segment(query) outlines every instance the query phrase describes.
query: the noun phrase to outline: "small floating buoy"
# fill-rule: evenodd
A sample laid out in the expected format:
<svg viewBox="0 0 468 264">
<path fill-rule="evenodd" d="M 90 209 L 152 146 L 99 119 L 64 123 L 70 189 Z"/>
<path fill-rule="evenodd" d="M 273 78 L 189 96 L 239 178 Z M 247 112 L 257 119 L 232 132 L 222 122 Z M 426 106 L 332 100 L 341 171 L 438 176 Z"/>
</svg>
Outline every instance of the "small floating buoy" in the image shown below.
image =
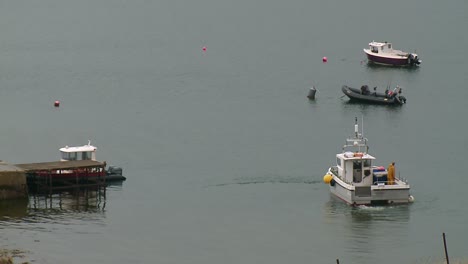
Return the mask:
<svg viewBox="0 0 468 264">
<path fill-rule="evenodd" d="M 206 52 L 207 51 L 207 47 L 205 46 L 203 46 L 202 49 L 203 52 Z"/>
<path fill-rule="evenodd" d="M 54 103 L 55 108 L 56 107 L 59 107 L 60 105 L 60 101 L 56 100 Z"/>
<path fill-rule="evenodd" d="M 312 89 L 311 87 L 307 96 L 310 100 L 314 100 L 315 98 L 316 91 L 317 91 L 315 87 L 312 87 Z"/>
<path fill-rule="evenodd" d="M 413 203 L 415 200 L 414 196 L 410 195 L 409 195 L 408 199 L 409 203 Z"/>
<path fill-rule="evenodd" d="M 330 174 L 325 174 L 323 178 L 324 183 L 329 184 L 333 178 L 334 177 Z"/>
<path fill-rule="evenodd" d="M 322 60 L 325 64 L 328 60 L 328 59 L 325 55 L 322 59 Z"/>
</svg>

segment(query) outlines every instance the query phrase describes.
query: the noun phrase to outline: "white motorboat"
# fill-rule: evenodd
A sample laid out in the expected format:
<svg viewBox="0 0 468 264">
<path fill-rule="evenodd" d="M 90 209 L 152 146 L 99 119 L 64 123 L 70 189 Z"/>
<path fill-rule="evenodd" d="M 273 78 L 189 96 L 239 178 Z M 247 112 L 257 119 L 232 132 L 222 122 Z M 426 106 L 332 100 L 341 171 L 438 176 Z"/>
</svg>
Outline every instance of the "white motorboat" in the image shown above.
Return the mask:
<svg viewBox="0 0 468 264">
<path fill-rule="evenodd" d="M 114 166 L 107 166 L 106 161 L 100 162 L 96 160 L 96 155 L 97 147 L 91 144 L 89 140 L 87 145 L 77 146 L 66 146 L 59 149 L 61 158 L 59 162 L 83 162 L 90 161 L 90 164 L 83 164 L 84 167 L 89 166 L 89 168 L 80 167 L 75 169 L 71 168 L 67 169 L 50 170 L 40 170 L 36 172 L 37 175 L 50 176 L 57 179 L 60 178 L 71 178 L 73 179 L 78 176 L 86 178 L 92 178 L 105 177 L 106 181 L 121 180 L 127 179 L 122 174 L 122 168 Z M 98 166 L 94 162 L 98 162 L 104 166 Z M 59 167 L 61 165 L 57 163 Z"/>
<path fill-rule="evenodd" d="M 421 61 L 416 53 L 405 52 L 400 50 L 393 49 L 392 43 L 386 42 L 378 42 L 374 41 L 369 43 L 369 48 L 364 50 L 369 62 L 377 64 L 396 66 L 417 66 L 421 64 Z"/>
<path fill-rule="evenodd" d="M 402 204 L 410 203 L 414 201 L 414 197 L 410 195 L 410 186 L 406 180 L 396 176 L 388 175 L 389 171 L 384 166 L 372 166 L 376 158 L 368 153 L 368 140 L 359 132 L 359 128 L 356 117 L 355 124 L 355 130 L 354 137 L 347 138 L 345 144 L 341 153 L 336 154 L 336 165 L 329 168 L 323 179 L 329 186 L 331 194 L 351 205 Z"/>
</svg>

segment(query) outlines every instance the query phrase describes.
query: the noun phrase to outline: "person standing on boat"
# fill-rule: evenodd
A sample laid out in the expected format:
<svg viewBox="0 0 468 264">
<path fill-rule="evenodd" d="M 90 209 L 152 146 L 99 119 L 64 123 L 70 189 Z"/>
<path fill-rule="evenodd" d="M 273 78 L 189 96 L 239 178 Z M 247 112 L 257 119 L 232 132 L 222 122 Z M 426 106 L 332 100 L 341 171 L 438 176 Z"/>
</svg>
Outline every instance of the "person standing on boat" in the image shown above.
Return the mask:
<svg viewBox="0 0 468 264">
<path fill-rule="evenodd" d="M 363 85 L 362 87 L 361 85 L 361 94 L 366 95 L 370 94 L 370 91 L 368 86 L 367 85 Z"/>
<path fill-rule="evenodd" d="M 387 170 L 388 182 L 389 185 L 393 185 L 395 181 L 395 166 L 394 168 L 395 162 L 392 162 L 389 166 Z"/>
</svg>

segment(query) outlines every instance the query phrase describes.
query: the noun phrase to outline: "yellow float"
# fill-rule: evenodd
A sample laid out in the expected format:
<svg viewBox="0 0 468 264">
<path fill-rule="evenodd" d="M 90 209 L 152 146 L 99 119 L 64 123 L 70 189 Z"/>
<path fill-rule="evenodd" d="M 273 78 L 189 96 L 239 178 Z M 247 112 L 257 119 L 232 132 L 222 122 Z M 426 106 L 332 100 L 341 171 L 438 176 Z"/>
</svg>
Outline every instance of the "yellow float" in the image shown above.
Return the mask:
<svg viewBox="0 0 468 264">
<path fill-rule="evenodd" d="M 329 184 L 333 178 L 334 177 L 330 174 L 325 174 L 327 175 L 324 175 L 323 179 L 324 183 Z"/>
</svg>

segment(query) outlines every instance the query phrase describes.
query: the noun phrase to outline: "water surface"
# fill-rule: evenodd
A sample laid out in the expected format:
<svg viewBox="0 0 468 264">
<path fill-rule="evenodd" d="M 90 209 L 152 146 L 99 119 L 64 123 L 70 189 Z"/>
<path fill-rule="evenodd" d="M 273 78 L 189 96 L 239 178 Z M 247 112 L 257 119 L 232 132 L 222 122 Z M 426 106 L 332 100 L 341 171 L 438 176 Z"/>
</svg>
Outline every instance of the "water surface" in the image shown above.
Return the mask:
<svg viewBox="0 0 468 264">
<path fill-rule="evenodd" d="M 466 150 L 468 81 L 465 25 L 467 1 L 439 2 L 396 1 L 381 3 L 367 1 L 253 1 L 87 1 L 21 0 L 0 3 L 0 110 L 3 114 L 0 159 L 13 163 L 49 161 L 58 159 L 58 149 L 65 145 L 83 145 L 90 139 L 98 148 L 98 159 L 122 167 L 128 180 L 121 185 L 108 187 L 104 195 L 65 194 L 0 203 L 0 247 L 24 250 L 35 263 L 294 263 L 331 263 L 339 259 L 344 263 L 425 263 L 444 259 L 442 233 L 446 232 L 450 256 L 465 259 L 468 215 L 463 197 L 468 182 L 463 165 Z M 380 166 L 396 161 L 397 172 L 410 181 L 416 203 L 402 207 L 349 207 L 331 198 L 322 178 L 347 136 L 352 134 L 355 116 L 364 118 L 364 133 Z M 395 48 L 417 52 L 423 61 L 419 69 L 370 67 L 366 64 L 363 50 L 371 40 L 392 42 Z M 356 87 L 367 83 L 370 87 L 401 86 L 409 103 L 399 108 L 348 103 L 339 90 L 343 84 Z M 312 84 L 318 88 L 317 99 L 309 102 L 305 96 Z M 60 100 L 61 107 L 53 108 L 54 100 Z M 322 63 L 322 56 L 328 56 L 328 63 Z"/>
</svg>

